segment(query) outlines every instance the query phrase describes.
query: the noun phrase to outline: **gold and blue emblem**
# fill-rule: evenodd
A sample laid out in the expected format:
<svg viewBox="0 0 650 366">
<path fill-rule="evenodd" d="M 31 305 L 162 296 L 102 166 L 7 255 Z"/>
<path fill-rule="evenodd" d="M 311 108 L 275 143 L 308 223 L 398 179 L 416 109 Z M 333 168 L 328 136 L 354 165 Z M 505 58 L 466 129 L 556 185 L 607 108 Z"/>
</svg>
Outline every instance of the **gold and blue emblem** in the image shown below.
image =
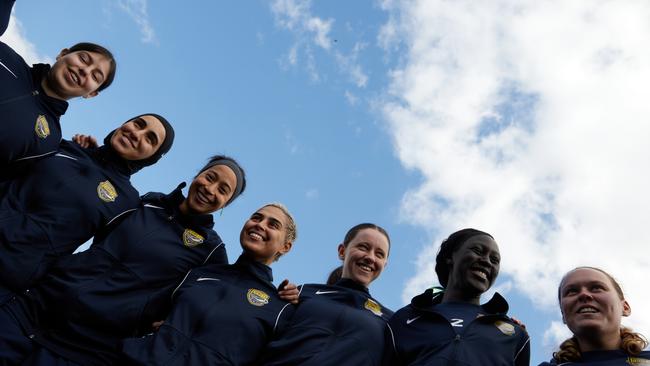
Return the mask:
<svg viewBox="0 0 650 366">
<path fill-rule="evenodd" d="M 511 336 L 515 334 L 515 329 L 514 325 L 511 324 L 500 320 L 497 320 L 494 324 L 502 333 L 508 336 Z"/>
<path fill-rule="evenodd" d="M 255 289 L 249 289 L 247 293 L 247 299 L 250 304 L 256 306 L 263 306 L 269 303 L 270 296 L 268 294 L 261 290 Z"/>
<path fill-rule="evenodd" d="M 626 362 L 628 365 L 637 366 L 650 366 L 650 359 L 631 356 L 627 358 Z"/>
<path fill-rule="evenodd" d="M 371 299 L 367 299 L 364 305 L 364 308 L 370 311 L 374 314 L 378 316 L 382 316 L 382 311 L 381 307 L 378 303 Z"/>
<path fill-rule="evenodd" d="M 50 130 L 48 122 L 44 115 L 39 115 L 36 120 L 35 127 L 35 132 L 39 138 L 45 138 L 49 136 L 50 134 Z"/>
<path fill-rule="evenodd" d="M 118 194 L 114 186 L 107 180 L 99 183 L 97 187 L 97 192 L 98 196 L 102 201 L 107 202 L 114 202 L 118 196 Z"/>
<path fill-rule="evenodd" d="M 183 233 L 183 242 L 185 246 L 190 247 L 194 247 L 204 242 L 204 237 L 199 234 L 196 232 L 190 229 L 186 229 Z"/>
</svg>

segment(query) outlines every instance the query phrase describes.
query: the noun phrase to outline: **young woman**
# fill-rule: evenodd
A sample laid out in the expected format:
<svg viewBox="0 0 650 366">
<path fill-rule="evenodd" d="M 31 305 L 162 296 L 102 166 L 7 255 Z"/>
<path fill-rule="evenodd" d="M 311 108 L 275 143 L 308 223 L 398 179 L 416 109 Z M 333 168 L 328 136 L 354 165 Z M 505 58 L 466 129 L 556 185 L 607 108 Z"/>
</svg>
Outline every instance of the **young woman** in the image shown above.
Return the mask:
<svg viewBox="0 0 650 366">
<path fill-rule="evenodd" d="M 130 184 L 130 176 L 141 168 L 154 164 L 171 148 L 174 137 L 174 130 L 164 117 L 154 114 L 144 114 L 129 120 L 113 131 L 104 140 L 104 146 L 97 148 L 84 148 L 71 141 L 62 140 L 58 153 L 39 160 L 29 173 L 6 183 L 6 193 L 0 200 L 0 305 L 10 292 L 20 292 L 31 286 L 46 273 L 52 262 L 57 258 L 72 253 L 112 219 L 122 212 L 137 207 L 140 201 L 138 191 Z"/>
<path fill-rule="evenodd" d="M 333 285 L 308 284 L 300 286 L 300 300 L 293 313 L 286 328 L 268 345 L 259 361 L 254 364 L 262 365 L 381 365 L 384 348 L 393 348 L 386 339 L 387 321 L 393 312 L 383 306 L 369 294 L 368 287 L 381 273 L 387 262 L 389 252 L 390 240 L 385 230 L 375 224 L 360 224 L 349 230 L 343 242 L 338 248 L 338 254 L 343 263 L 342 278 Z"/>
<path fill-rule="evenodd" d="M 579 267 L 565 274 L 558 289 L 558 297 L 563 319 L 573 334 L 571 338 L 562 343 L 559 350 L 553 354 L 553 359 L 548 363 L 543 363 L 539 366 L 554 365 L 590 365 L 607 366 L 650 365 L 650 351 L 642 351 L 648 344 L 647 340 L 641 335 L 621 326 L 621 318 L 631 314 L 631 307 L 625 299 L 622 289 L 612 276 L 600 269 L 592 267 Z"/>
<path fill-rule="evenodd" d="M 272 282 L 272 272 L 270 267 L 280 256 L 289 252 L 296 237 L 296 227 L 293 219 L 285 207 L 279 204 L 266 204 L 251 215 L 241 230 L 240 241 L 243 252 L 234 265 L 209 265 L 192 270 L 173 294 L 174 302 L 172 311 L 158 331 L 146 337 L 125 340 L 123 347 L 125 358 L 123 365 L 252 365 L 264 345 L 269 341 L 277 328 L 287 303 L 281 300 Z"/>
<path fill-rule="evenodd" d="M 117 361 L 120 350 L 121 339 L 149 333 L 153 321 L 164 319 L 169 309 L 172 291 L 190 269 L 209 263 L 227 264 L 226 250 L 222 241 L 214 230 L 212 213 L 229 204 L 245 190 L 244 170 L 232 159 L 224 156 L 215 156 L 203 167 L 190 186 L 187 198 L 181 192 L 184 183 L 169 194 L 149 193 L 143 197 L 140 206 L 121 216 L 107 234 L 96 236 L 89 250 L 59 259 L 40 284 L 14 298 L 0 309 L 0 343 L 0 359 L 6 363 L 53 364 L 108 365 Z"/>
<path fill-rule="evenodd" d="M 63 49 L 57 57 L 54 65 L 36 64 L 31 67 L 12 48 L 0 41 L 0 115 L 2 119 L 0 130 L 0 179 L 8 179 L 16 168 L 14 163 L 28 161 L 55 152 L 58 148 L 62 136 L 59 119 L 65 112 L 68 106 L 67 100 L 77 97 L 91 98 L 110 85 L 114 79 L 116 64 L 112 54 L 106 48 L 90 43 L 80 43 L 68 48 Z M 0 36 L 6 30 L 14 0 L 0 0 Z"/>
<path fill-rule="evenodd" d="M 529 338 L 526 332 L 507 316 L 508 304 L 497 292 L 488 303 L 480 305 L 480 296 L 492 286 L 499 272 L 500 256 L 498 246 L 491 235 L 475 229 L 464 229 L 451 234 L 442 244 L 436 259 L 435 269 L 442 288 L 432 288 L 413 298 L 410 304 L 396 312 L 389 322 L 395 337 L 397 360 L 391 364 L 410 365 L 434 365 L 450 363 L 472 366 L 529 365 Z"/>
</svg>

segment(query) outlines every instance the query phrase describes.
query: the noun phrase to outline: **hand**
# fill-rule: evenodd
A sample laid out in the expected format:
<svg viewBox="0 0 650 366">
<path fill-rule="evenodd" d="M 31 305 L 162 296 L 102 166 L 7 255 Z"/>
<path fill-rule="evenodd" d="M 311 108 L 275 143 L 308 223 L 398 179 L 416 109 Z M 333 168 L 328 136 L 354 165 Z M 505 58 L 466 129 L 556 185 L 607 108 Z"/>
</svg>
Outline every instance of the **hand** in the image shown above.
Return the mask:
<svg viewBox="0 0 650 366">
<path fill-rule="evenodd" d="M 511 319 L 514 323 L 518 325 L 525 330 L 526 330 L 526 325 L 518 319 L 514 317 L 511 317 Z"/>
<path fill-rule="evenodd" d="M 290 303 L 294 304 L 298 304 L 299 300 L 299 292 L 296 285 L 292 283 L 291 284 L 287 278 L 278 286 L 278 294 L 280 298 Z"/>
<path fill-rule="evenodd" d="M 162 325 L 164 324 L 164 320 L 160 320 L 162 321 L 156 321 L 152 323 L 152 327 L 154 332 L 157 332 Z"/>
<path fill-rule="evenodd" d="M 72 138 L 73 141 L 79 145 L 84 148 L 90 148 L 88 147 L 94 148 L 98 147 L 98 144 L 96 139 L 92 136 L 91 135 L 75 134 Z"/>
</svg>

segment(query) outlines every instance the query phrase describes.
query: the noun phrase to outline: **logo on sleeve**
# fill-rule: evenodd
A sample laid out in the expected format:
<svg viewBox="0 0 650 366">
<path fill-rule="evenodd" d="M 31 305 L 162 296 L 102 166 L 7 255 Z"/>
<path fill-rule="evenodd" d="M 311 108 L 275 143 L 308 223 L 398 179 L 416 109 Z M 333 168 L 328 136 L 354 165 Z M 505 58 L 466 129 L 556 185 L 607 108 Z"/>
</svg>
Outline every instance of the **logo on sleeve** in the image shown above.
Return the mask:
<svg viewBox="0 0 650 366">
<path fill-rule="evenodd" d="M 36 120 L 35 127 L 35 131 L 38 137 L 43 138 L 49 137 L 50 133 L 49 125 L 44 115 L 39 115 Z"/>
<path fill-rule="evenodd" d="M 364 305 L 364 308 L 370 311 L 374 314 L 378 316 L 380 316 L 383 314 L 381 310 L 381 306 L 376 302 L 371 299 L 367 299 L 367 300 Z"/>
<path fill-rule="evenodd" d="M 107 202 L 114 202 L 118 195 L 116 190 L 114 186 L 107 180 L 99 183 L 97 187 L 97 192 L 98 196 L 102 201 Z"/>
<path fill-rule="evenodd" d="M 194 247 L 204 242 L 204 240 L 203 236 L 202 236 L 196 232 L 190 229 L 186 229 L 183 233 L 183 242 L 185 246 L 190 247 Z"/>
<path fill-rule="evenodd" d="M 258 306 L 263 306 L 269 303 L 270 296 L 268 294 L 261 290 L 255 289 L 249 289 L 247 293 L 247 297 L 248 301 L 251 305 Z"/>
<path fill-rule="evenodd" d="M 493 324 L 502 332 L 502 333 L 508 336 L 511 336 L 515 334 L 515 327 L 511 324 L 498 320 Z"/>
<path fill-rule="evenodd" d="M 645 366 L 650 365 L 650 360 L 645 358 L 633 357 L 628 357 L 628 358 L 626 361 L 627 364 L 634 366 Z"/>
</svg>

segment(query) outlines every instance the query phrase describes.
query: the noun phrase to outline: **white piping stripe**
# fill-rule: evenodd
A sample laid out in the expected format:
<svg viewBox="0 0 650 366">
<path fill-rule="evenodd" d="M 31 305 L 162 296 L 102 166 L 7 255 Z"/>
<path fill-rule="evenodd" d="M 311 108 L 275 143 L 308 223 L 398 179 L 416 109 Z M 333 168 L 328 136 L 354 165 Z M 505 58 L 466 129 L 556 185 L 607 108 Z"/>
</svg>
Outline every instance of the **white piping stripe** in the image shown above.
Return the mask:
<svg viewBox="0 0 650 366">
<path fill-rule="evenodd" d="M 290 303 L 286 303 L 282 308 L 278 314 L 278 317 L 277 315 L 276 320 L 273 328 L 273 332 L 275 333 L 279 320 L 283 312 L 287 306 L 291 305 Z"/>
<path fill-rule="evenodd" d="M 117 215 L 109 221 L 106 225 L 107 226 L 109 225 L 115 220 L 119 217 L 129 212 L 137 210 L 135 208 L 134 209 L 130 209 L 123 212 Z"/>
<path fill-rule="evenodd" d="M 46 156 L 51 155 L 57 151 L 55 150 L 53 150 L 46 153 L 38 155 L 24 157 L 14 160 L 14 162 L 31 159 L 38 158 Z"/>
<path fill-rule="evenodd" d="M 191 272 L 193 270 L 189 270 L 186 274 L 182 281 L 179 284 L 174 290 L 171 295 L 172 300 L 173 299 L 176 292 L 181 286 L 185 281 Z"/>
<path fill-rule="evenodd" d="M 223 242 L 222 242 L 214 248 L 213 249 L 206 258 L 203 263 L 204 265 L 207 262 L 216 249 L 223 245 Z"/>
<path fill-rule="evenodd" d="M 524 344 L 521 348 L 516 354 L 515 356 L 515 360 L 517 359 L 519 355 L 525 347 L 529 342 L 530 341 L 530 337 L 528 337 L 528 338 Z"/>
<path fill-rule="evenodd" d="M 5 64 L 0 61 L 0 65 L 2 66 L 17 79 L 18 78 Z"/>
<path fill-rule="evenodd" d="M 77 158 L 67 155 L 61 153 L 57 153 L 56 155 L 55 153 L 55 156 L 60 157 L 62 157 L 74 160 L 76 160 L 74 161 L 79 160 Z"/>
<path fill-rule="evenodd" d="M 162 207 L 156 206 L 152 204 L 144 204 L 144 207 L 147 207 L 161 209 L 165 209 Z"/>
<path fill-rule="evenodd" d="M 396 355 L 397 353 L 395 341 L 395 339 L 393 331 L 388 322 L 386 322 L 386 324 L 390 332 L 392 342 L 394 351 Z"/>
</svg>

